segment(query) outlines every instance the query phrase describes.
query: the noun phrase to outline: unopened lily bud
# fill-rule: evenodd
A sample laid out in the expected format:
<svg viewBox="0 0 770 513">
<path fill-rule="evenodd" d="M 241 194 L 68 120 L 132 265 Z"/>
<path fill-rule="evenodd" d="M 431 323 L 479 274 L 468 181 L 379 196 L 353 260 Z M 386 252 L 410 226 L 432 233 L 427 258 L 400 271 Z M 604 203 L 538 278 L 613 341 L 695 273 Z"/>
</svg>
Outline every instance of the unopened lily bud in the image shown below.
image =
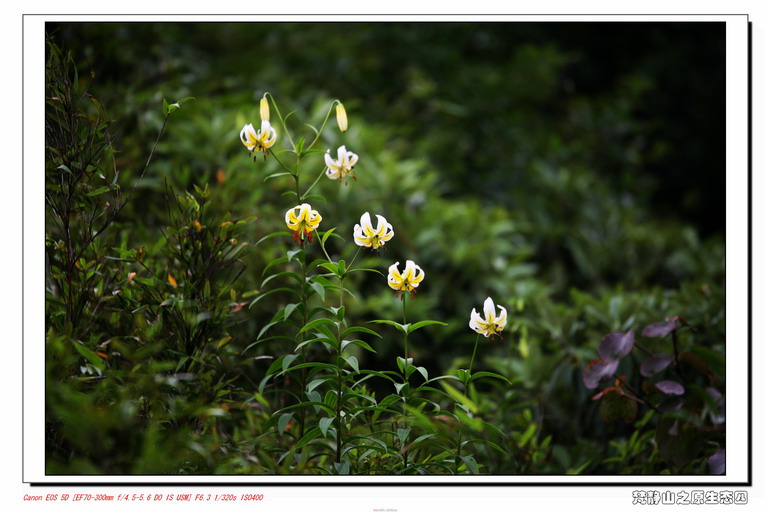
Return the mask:
<svg viewBox="0 0 770 513">
<path fill-rule="evenodd" d="M 270 114 L 269 103 L 267 97 L 263 96 L 260 102 L 260 112 L 261 120 L 266 121 L 270 121 Z"/>
<path fill-rule="evenodd" d="M 348 127 L 348 123 L 347 116 L 345 108 L 343 104 L 338 102 L 336 107 L 336 111 L 337 123 L 341 132 L 347 131 Z"/>
</svg>

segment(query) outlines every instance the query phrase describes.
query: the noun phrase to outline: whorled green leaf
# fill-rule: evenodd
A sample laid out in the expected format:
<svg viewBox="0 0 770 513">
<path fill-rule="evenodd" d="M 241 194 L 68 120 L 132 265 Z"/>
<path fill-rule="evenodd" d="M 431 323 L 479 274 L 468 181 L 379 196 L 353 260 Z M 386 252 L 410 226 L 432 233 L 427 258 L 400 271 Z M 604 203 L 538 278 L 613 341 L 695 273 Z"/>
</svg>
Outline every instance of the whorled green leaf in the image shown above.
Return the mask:
<svg viewBox="0 0 770 513">
<path fill-rule="evenodd" d="M 355 339 L 357 340 L 342 340 L 341 345 L 341 349 L 343 352 L 345 348 L 351 344 L 362 348 L 366 350 L 371 352 L 376 353 L 376 350 L 372 348 L 369 344 L 361 340 Z"/>
<path fill-rule="evenodd" d="M 332 424 L 334 421 L 336 417 L 324 417 L 319 420 L 319 428 L 323 436 L 326 437 L 328 429 Z"/>
<path fill-rule="evenodd" d="M 511 386 L 511 382 L 505 377 L 499 374 L 494 373 L 485 371 L 480 371 L 475 373 L 474 372 L 470 379 L 473 381 L 482 378 L 486 377 L 495 379 L 503 381 Z"/>
<path fill-rule="evenodd" d="M 396 328 L 403 334 L 408 334 L 410 324 L 401 324 L 391 320 L 373 320 L 368 322 L 372 323 L 385 324 L 390 325 Z"/>
<path fill-rule="evenodd" d="M 255 244 L 255 247 L 259 245 L 263 242 L 271 239 L 277 237 L 290 237 L 293 235 L 292 234 L 286 231 L 282 231 L 278 232 L 274 232 L 264 236 L 258 240 Z"/>
<path fill-rule="evenodd" d="M 411 333 L 423 327 L 431 325 L 436 325 L 447 326 L 447 324 L 443 322 L 439 321 L 431 320 L 424 320 L 411 324 L 407 324 L 408 328 L 408 333 Z"/>
<path fill-rule="evenodd" d="M 376 332 L 368 328 L 361 326 L 350 326 L 343 331 L 340 338 L 347 338 L 350 334 L 355 333 L 364 333 L 368 334 L 373 335 L 379 338 L 382 338 L 382 336 Z"/>
</svg>

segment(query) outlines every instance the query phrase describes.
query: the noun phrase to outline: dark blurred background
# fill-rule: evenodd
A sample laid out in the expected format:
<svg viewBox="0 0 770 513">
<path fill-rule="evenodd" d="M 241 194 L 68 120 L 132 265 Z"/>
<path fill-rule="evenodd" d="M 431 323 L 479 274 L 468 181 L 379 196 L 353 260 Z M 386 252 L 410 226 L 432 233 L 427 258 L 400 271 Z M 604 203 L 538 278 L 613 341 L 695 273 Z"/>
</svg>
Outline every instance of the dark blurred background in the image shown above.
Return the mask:
<svg viewBox="0 0 770 513">
<path fill-rule="evenodd" d="M 47 30 L 84 58 L 97 77 L 94 93 L 115 109 L 131 109 L 120 99 L 154 87 L 185 89 L 201 97 L 258 95 L 262 90 L 307 106 L 320 94 L 353 102 L 352 113 L 372 122 L 387 122 L 399 126 L 398 137 L 412 140 L 418 152 L 441 168 L 443 188 L 451 195 L 482 194 L 513 205 L 527 195 L 528 179 L 520 167 L 536 159 L 564 167 L 589 165 L 605 186 L 634 194 L 634 200 L 647 203 L 656 218 L 678 217 L 696 226 L 703 236 L 724 232 L 725 116 L 725 29 L 723 23 L 561 23 L 282 23 L 260 24 L 177 23 L 116 23 L 50 25 Z M 601 100 L 614 108 L 592 108 L 591 101 Z M 490 182 L 501 184 L 492 192 L 484 185 Z"/>
</svg>

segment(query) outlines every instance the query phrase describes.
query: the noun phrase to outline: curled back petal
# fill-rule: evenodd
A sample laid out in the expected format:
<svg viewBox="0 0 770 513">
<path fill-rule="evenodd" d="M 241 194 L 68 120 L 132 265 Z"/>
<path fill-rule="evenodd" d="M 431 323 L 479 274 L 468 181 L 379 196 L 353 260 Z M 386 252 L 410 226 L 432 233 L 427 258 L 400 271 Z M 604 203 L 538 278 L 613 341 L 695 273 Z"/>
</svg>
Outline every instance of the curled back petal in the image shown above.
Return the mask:
<svg viewBox="0 0 770 513">
<path fill-rule="evenodd" d="M 506 326 L 507 322 L 507 310 L 503 307 L 501 305 L 497 305 L 500 310 L 500 314 L 494 321 L 497 326 L 501 330 Z"/>
<path fill-rule="evenodd" d="M 475 307 L 471 313 L 470 317 L 469 326 L 471 329 L 480 333 L 483 331 L 481 324 L 483 321 L 480 315 L 476 312 Z"/>
<path fill-rule="evenodd" d="M 425 276 L 425 272 L 418 265 L 414 264 L 414 275 L 411 281 L 412 285 L 416 287 L 418 285 L 422 282 Z"/>
</svg>

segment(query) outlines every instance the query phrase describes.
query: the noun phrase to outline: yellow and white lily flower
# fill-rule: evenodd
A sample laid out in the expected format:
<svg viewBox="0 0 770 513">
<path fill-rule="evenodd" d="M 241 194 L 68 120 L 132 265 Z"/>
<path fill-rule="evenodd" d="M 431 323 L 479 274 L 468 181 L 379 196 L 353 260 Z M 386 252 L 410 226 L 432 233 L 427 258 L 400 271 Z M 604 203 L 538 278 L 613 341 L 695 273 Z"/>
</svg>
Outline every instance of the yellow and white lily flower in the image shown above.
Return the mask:
<svg viewBox="0 0 770 513">
<path fill-rule="evenodd" d="M 415 290 L 424 279 L 425 275 L 423 270 L 411 260 L 407 260 L 404 272 L 400 273 L 398 269 L 399 261 L 389 267 L 388 280 L 389 286 L 396 291 L 396 296 L 408 292 L 414 297 Z"/>
<path fill-rule="evenodd" d="M 309 242 L 312 243 L 312 232 L 317 229 L 322 219 L 321 215 L 315 210 L 313 210 L 309 204 L 304 203 L 290 209 L 286 212 L 285 219 L 288 228 L 294 232 L 294 241 L 297 243 L 298 239 L 303 246 L 306 234 Z"/>
<path fill-rule="evenodd" d="M 376 229 L 372 224 L 370 214 L 367 212 L 360 217 L 360 224 L 356 224 L 354 228 L 354 240 L 357 245 L 374 249 L 377 249 L 382 246 L 393 237 L 394 233 L 392 226 L 382 215 L 376 215 L 377 221 Z"/>
<path fill-rule="evenodd" d="M 327 168 L 326 173 L 327 177 L 334 180 L 351 175 L 355 181 L 356 178 L 353 169 L 358 159 L 358 155 L 352 152 L 347 150 L 345 146 L 340 146 L 337 151 L 337 160 L 332 159 L 329 149 L 324 156 L 324 158 Z"/>
<path fill-rule="evenodd" d="M 255 130 L 252 124 L 246 124 L 241 131 L 240 136 L 242 142 L 250 152 L 255 151 L 266 151 L 276 143 L 277 135 L 275 129 L 271 126 L 269 120 L 263 120 L 259 131 Z"/>
<path fill-rule="evenodd" d="M 484 315 L 483 319 L 474 308 L 471 313 L 469 327 L 478 333 L 482 334 L 487 338 L 491 336 L 501 336 L 501 333 L 507 322 L 507 312 L 504 307 L 497 305 L 500 310 L 500 314 L 496 316 L 495 305 L 492 299 L 489 297 L 485 300 L 483 309 Z"/>
</svg>

